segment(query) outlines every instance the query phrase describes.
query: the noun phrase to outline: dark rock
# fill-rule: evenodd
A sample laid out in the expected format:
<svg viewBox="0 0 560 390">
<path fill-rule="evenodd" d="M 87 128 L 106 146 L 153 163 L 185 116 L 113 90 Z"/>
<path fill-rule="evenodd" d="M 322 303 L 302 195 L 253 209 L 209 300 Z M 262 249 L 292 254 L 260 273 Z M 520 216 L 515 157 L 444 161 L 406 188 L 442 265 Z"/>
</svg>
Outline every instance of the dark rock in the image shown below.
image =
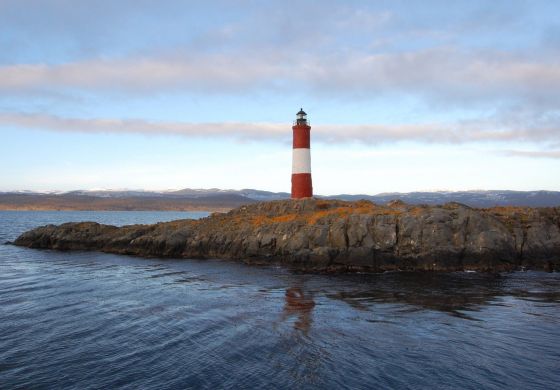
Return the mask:
<svg viewBox="0 0 560 390">
<path fill-rule="evenodd" d="M 512 270 L 522 267 L 549 270 L 560 269 L 560 208 L 542 208 L 538 209 L 505 207 L 489 209 L 474 209 L 458 203 L 451 203 L 440 206 L 410 206 L 398 200 L 382 207 L 367 201 L 350 202 L 310 199 L 290 200 L 258 203 L 240 207 L 224 214 L 216 213 L 199 220 L 183 220 L 157 224 L 117 227 L 88 222 L 44 226 L 22 234 L 14 243 L 21 246 L 67 250 L 92 250 L 146 256 L 163 256 L 183 258 L 218 258 L 240 260 L 251 263 L 284 263 L 303 270 L 344 271 L 428 270 L 442 271 L 473 270 L 494 272 Z"/>
</svg>

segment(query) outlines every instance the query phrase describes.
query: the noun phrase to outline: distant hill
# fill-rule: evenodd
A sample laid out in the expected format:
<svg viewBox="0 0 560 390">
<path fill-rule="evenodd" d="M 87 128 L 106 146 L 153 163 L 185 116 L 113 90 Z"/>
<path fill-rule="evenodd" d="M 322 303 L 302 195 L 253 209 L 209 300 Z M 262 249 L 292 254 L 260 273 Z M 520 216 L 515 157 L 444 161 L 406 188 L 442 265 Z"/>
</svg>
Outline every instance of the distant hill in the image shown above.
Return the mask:
<svg viewBox="0 0 560 390">
<path fill-rule="evenodd" d="M 89 195 L 73 192 L 61 194 L 24 194 L 4 193 L 0 194 L 0 210 L 110 210 L 115 211 L 136 210 L 193 211 L 197 210 L 206 211 L 223 211 L 257 201 L 235 194 L 212 194 L 196 197 L 179 197 L 149 194 L 142 193 L 138 195 L 109 194 Z"/>
<path fill-rule="evenodd" d="M 451 202 L 458 202 L 472 207 L 485 208 L 497 206 L 516 206 L 539 207 L 554 207 L 560 205 L 560 192 L 554 191 L 526 191 L 491 190 L 487 191 L 431 192 L 389 193 L 384 193 L 376 195 L 344 195 L 329 196 L 328 198 L 348 200 L 366 199 L 378 203 L 384 204 L 392 200 L 398 199 L 409 204 L 426 204 L 430 205 L 441 204 Z"/>
<path fill-rule="evenodd" d="M 251 189 L 234 190 L 213 188 L 211 189 L 186 189 L 170 191 L 152 191 L 130 190 L 80 190 L 63 193 L 66 195 L 82 195 L 115 198 L 140 197 L 176 198 L 177 199 L 196 199 L 205 198 L 211 196 L 227 196 L 232 195 L 257 200 L 271 200 L 286 199 L 290 197 L 290 194 L 286 192 L 274 192 Z"/>
<path fill-rule="evenodd" d="M 286 192 L 273 192 L 251 189 L 233 190 L 211 189 L 184 189 L 176 191 L 108 190 L 80 190 L 61 193 L 36 193 L 27 191 L 6 193 L 0 193 L 0 210 L 193 210 L 224 211 L 241 205 L 262 201 L 280 200 L 289 198 L 290 194 Z M 560 191 L 523 191 L 491 190 L 489 191 L 433 192 L 388 193 L 373 195 L 354 195 L 346 194 L 318 197 L 331 199 L 352 200 L 365 199 L 382 205 L 397 199 L 409 204 L 427 204 L 431 205 L 456 202 L 473 207 L 484 208 L 499 206 L 560 207 Z"/>
</svg>

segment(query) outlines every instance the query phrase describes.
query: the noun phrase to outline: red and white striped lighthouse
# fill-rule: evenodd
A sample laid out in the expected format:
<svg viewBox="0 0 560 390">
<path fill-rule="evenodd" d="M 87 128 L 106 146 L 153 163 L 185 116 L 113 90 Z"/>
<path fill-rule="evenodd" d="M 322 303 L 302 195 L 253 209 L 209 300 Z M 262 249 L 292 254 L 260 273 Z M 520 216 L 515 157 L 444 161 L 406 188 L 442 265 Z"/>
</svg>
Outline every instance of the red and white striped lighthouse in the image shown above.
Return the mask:
<svg viewBox="0 0 560 390">
<path fill-rule="evenodd" d="M 313 196 L 311 172 L 310 141 L 310 132 L 311 128 L 307 121 L 307 115 L 301 108 L 293 125 L 293 150 L 291 188 L 291 198 L 295 199 L 309 197 Z"/>
</svg>

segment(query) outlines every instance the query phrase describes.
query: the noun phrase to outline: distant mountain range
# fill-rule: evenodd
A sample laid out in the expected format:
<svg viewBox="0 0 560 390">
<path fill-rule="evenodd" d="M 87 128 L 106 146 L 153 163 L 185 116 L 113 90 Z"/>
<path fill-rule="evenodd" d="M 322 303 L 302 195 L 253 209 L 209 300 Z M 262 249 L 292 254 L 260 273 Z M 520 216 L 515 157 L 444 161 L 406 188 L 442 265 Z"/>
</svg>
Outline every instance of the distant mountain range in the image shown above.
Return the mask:
<svg viewBox="0 0 560 390">
<path fill-rule="evenodd" d="M 497 190 L 490 190 L 486 191 L 467 191 L 449 192 L 445 191 L 431 192 L 389 193 L 384 193 L 376 195 L 338 195 L 330 198 L 336 198 L 348 200 L 367 199 L 377 203 L 386 203 L 392 200 L 398 199 L 410 204 L 426 204 L 430 205 L 441 204 L 451 202 L 458 202 L 473 207 L 483 208 L 499 206 L 517 206 L 540 207 L 554 207 L 560 205 L 560 192 L 556 191 L 519 191 Z"/>
<path fill-rule="evenodd" d="M 232 190 L 214 189 L 186 189 L 174 191 L 110 190 L 81 190 L 58 193 L 43 193 L 26 191 L 14 192 L 0 192 L 0 210 L 195 210 L 224 211 L 245 204 L 261 201 L 269 201 L 289 198 L 290 194 L 286 192 L 272 192 L 252 189 Z M 469 206 L 482 208 L 500 206 L 552 207 L 560 205 L 560 191 L 526 191 L 488 190 L 490 191 L 431 192 L 385 193 L 374 195 L 354 195 L 344 194 L 318 197 L 331 199 L 354 200 L 364 199 L 381 204 L 398 199 L 410 204 L 441 204 L 451 202 L 458 202 Z"/>
<path fill-rule="evenodd" d="M 68 192 L 63 194 L 81 195 L 116 198 L 139 197 L 160 197 L 177 199 L 181 198 L 196 199 L 219 196 L 228 196 L 233 195 L 255 200 L 273 200 L 290 198 L 290 194 L 286 192 L 272 192 L 252 189 L 234 190 L 227 190 L 213 188 L 209 189 L 187 189 L 168 191 L 114 190 L 81 190 Z"/>
</svg>

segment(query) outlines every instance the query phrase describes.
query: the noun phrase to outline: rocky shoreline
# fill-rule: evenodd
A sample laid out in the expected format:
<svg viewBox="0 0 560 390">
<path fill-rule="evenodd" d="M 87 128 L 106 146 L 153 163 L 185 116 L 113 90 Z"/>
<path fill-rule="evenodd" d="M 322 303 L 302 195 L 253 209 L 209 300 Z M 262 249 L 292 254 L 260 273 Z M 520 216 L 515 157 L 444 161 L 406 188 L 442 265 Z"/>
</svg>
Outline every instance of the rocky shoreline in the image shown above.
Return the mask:
<svg viewBox="0 0 560 390">
<path fill-rule="evenodd" d="M 560 208 L 529 208 L 499 207 L 488 209 L 475 209 L 454 202 L 439 206 L 413 206 L 397 201 L 382 206 L 366 201 L 350 202 L 309 198 L 300 200 L 287 200 L 258 203 L 240 207 L 225 213 L 216 213 L 199 220 L 181 220 L 151 225 L 135 225 L 118 227 L 90 222 L 71 223 L 43 226 L 22 234 L 13 244 L 24 247 L 63 250 L 91 250 L 149 257 L 196 258 L 213 258 L 237 260 L 256 264 L 281 263 L 300 270 L 341 272 L 356 271 L 377 272 L 398 270 L 455 271 L 472 270 L 490 272 L 509 271 L 524 268 L 551 271 L 560 269 Z"/>
</svg>

